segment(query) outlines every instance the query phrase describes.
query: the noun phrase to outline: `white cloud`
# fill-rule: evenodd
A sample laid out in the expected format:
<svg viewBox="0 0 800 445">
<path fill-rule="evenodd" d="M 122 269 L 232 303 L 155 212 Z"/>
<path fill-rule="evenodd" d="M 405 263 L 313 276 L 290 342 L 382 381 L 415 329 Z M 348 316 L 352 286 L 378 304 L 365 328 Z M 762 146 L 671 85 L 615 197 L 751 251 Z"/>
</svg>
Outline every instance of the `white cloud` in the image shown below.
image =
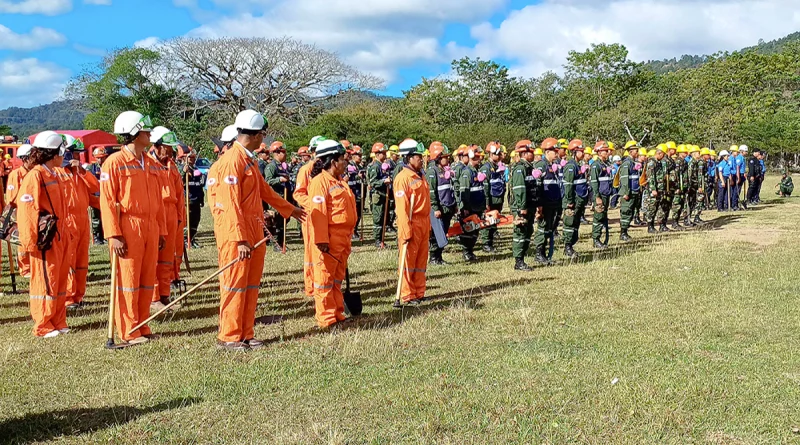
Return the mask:
<svg viewBox="0 0 800 445">
<path fill-rule="evenodd" d="M 50 62 L 41 61 L 35 58 L 27 58 L 25 59 L 8 59 L 0 61 L 0 104 L 12 104 L 16 106 L 32 106 L 51 102 L 60 96 L 71 73 L 65 68 Z"/>
<path fill-rule="evenodd" d="M 513 11 L 497 28 L 486 22 L 471 27 L 471 36 L 478 41 L 472 54 L 486 58 L 502 58 L 512 60 L 513 72 L 531 77 L 547 70 L 560 70 L 570 50 L 584 50 L 594 43 L 622 43 L 629 49 L 631 59 L 640 61 L 677 57 L 686 54 L 698 55 L 710 54 L 723 50 L 731 51 L 756 44 L 760 38 L 771 40 L 782 37 L 800 28 L 800 0 L 716 0 L 708 1 L 690 0 L 656 1 L 612 0 L 594 1 L 546 0 L 541 3 Z"/>
<path fill-rule="evenodd" d="M 57 15 L 65 13 L 72 9 L 72 0 L 0 0 L 0 13 L 19 14 L 30 14 Z"/>
<path fill-rule="evenodd" d="M 32 28 L 29 34 L 19 34 L 15 33 L 10 29 L 0 24 L 0 50 L 25 51 L 35 51 L 43 48 L 55 46 L 60 46 L 66 43 L 66 39 L 64 35 L 52 29 L 37 27 Z"/>
<path fill-rule="evenodd" d="M 110 5 L 112 4 L 112 0 L 83 0 L 84 5 L 85 4 L 96 5 Z"/>
<path fill-rule="evenodd" d="M 141 40 L 137 41 L 134 43 L 134 47 L 139 48 L 151 48 L 155 46 L 161 40 L 157 37 L 152 36 Z"/>
<path fill-rule="evenodd" d="M 471 24 L 485 19 L 505 4 L 507 0 L 440 0 L 436 2 L 423 0 L 213 0 L 216 5 L 234 11 L 227 15 L 220 16 L 192 31 L 190 35 L 200 37 L 275 37 L 290 36 L 341 54 L 346 61 L 360 69 L 392 81 L 398 69 L 418 63 L 434 63 L 449 62 L 448 48 L 441 45 L 440 40 L 447 23 L 457 22 Z M 196 2 L 188 0 L 174 0 L 176 5 L 196 9 Z"/>
</svg>

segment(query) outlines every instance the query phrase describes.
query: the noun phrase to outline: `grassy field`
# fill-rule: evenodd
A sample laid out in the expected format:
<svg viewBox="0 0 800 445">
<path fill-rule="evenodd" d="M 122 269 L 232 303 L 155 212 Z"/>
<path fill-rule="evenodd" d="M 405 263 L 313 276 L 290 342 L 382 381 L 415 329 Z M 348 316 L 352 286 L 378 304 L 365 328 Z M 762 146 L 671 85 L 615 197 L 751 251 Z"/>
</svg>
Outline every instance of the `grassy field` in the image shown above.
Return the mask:
<svg viewBox="0 0 800 445">
<path fill-rule="evenodd" d="M 69 318 L 73 333 L 50 340 L 32 338 L 26 295 L 6 295 L 0 301 L 0 443 L 246 443 L 397 444 L 531 443 L 644 444 L 701 443 L 717 444 L 800 443 L 794 427 L 800 426 L 800 310 L 797 305 L 800 250 L 797 226 L 800 198 L 778 199 L 773 194 L 774 177 L 764 187 L 765 204 L 747 212 L 704 215 L 716 221 L 710 230 L 648 236 L 641 227 L 632 231 L 635 243 L 567 265 L 558 250 L 559 266 L 522 273 L 513 272 L 509 229 L 503 229 L 499 255 L 478 254 L 482 262 L 465 267 L 456 246 L 448 248 L 449 266 L 428 270 L 430 303 L 398 312 L 390 307 L 396 283 L 396 251 L 376 252 L 368 242 L 355 248 L 350 265 L 355 288 L 365 295 L 365 314 L 351 329 L 331 335 L 315 332 L 311 302 L 302 295 L 302 247 L 295 233 L 287 256 L 269 250 L 258 312 L 257 336 L 271 342 L 266 349 L 244 354 L 221 353 L 214 348 L 218 305 L 217 282 L 205 287 L 179 312 L 151 326 L 165 337 L 152 344 L 114 353 L 103 349 L 109 267 L 103 249 L 93 247 L 88 307 Z M 195 275 L 186 278 L 190 285 L 216 269 L 216 254 L 208 220 L 204 220 L 203 249 L 190 251 Z M 618 246 L 618 212 L 612 212 L 612 246 Z M 577 251 L 591 252 L 584 227 Z"/>
</svg>

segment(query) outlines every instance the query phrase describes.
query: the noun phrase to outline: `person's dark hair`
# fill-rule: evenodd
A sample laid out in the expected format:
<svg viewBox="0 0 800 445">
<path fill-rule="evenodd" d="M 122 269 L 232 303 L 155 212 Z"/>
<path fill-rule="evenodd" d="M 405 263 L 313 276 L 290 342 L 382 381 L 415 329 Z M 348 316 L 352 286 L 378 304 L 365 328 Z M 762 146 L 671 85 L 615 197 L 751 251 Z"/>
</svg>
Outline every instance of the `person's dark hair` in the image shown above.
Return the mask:
<svg viewBox="0 0 800 445">
<path fill-rule="evenodd" d="M 52 149 L 46 150 L 35 147 L 34 146 L 31 150 L 29 157 L 29 160 L 32 165 L 39 165 L 44 164 L 49 161 L 55 158 L 58 154 L 58 150 L 54 150 Z"/>
<path fill-rule="evenodd" d="M 330 169 L 333 163 L 337 161 L 342 155 L 337 153 L 320 158 L 316 159 L 313 166 L 310 174 L 311 178 L 314 178 L 324 170 Z"/>
<path fill-rule="evenodd" d="M 132 143 L 137 138 L 138 134 L 137 132 L 137 135 L 129 135 L 131 134 L 122 135 L 123 143 L 124 145 L 128 145 Z"/>
</svg>

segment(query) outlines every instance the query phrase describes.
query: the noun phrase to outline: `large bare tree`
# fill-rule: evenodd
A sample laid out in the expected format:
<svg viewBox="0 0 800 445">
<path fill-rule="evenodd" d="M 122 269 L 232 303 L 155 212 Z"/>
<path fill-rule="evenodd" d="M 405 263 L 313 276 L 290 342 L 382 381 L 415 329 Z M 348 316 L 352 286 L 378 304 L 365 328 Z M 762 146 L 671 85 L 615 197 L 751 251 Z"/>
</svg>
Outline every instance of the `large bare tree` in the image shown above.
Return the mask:
<svg viewBox="0 0 800 445">
<path fill-rule="evenodd" d="M 383 81 L 378 77 L 363 73 L 341 60 L 337 54 L 286 37 L 282 38 L 229 38 L 213 39 L 179 38 L 165 42 L 157 49 L 161 53 L 164 70 L 163 78 L 169 85 L 192 96 L 200 107 L 208 107 L 232 115 L 246 108 L 251 108 L 267 113 L 270 117 L 284 119 L 292 125 L 305 125 L 316 113 L 318 103 L 337 93 L 353 89 L 370 90 L 383 88 Z"/>
</svg>

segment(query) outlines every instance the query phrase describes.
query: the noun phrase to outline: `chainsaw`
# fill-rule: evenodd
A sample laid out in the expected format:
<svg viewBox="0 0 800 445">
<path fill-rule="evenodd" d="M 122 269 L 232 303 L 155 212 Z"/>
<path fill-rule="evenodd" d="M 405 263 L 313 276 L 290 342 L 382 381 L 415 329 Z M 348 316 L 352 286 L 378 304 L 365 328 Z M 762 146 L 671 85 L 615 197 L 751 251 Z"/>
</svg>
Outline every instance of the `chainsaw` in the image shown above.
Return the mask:
<svg viewBox="0 0 800 445">
<path fill-rule="evenodd" d="M 492 227 L 498 227 L 513 224 L 513 217 L 502 215 L 497 210 L 486 213 L 482 219 L 477 216 L 479 215 L 471 215 L 453 226 L 448 230 L 447 235 L 449 237 L 455 237 L 465 233 L 475 232 Z"/>
</svg>

